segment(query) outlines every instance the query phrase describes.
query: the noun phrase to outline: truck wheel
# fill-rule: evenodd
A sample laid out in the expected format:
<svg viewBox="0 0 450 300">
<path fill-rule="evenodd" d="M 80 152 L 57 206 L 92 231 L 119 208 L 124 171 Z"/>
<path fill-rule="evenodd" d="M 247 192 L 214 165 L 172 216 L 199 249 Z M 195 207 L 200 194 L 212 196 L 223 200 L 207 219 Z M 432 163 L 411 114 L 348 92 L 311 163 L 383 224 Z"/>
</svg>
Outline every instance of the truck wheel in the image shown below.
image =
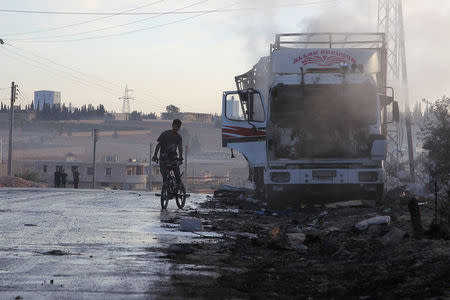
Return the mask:
<svg viewBox="0 0 450 300">
<path fill-rule="evenodd" d="M 253 179 L 255 186 L 255 195 L 256 199 L 261 200 L 265 199 L 266 197 L 265 192 L 264 179 L 263 172 L 263 168 L 254 168 L 253 173 Z"/>
<path fill-rule="evenodd" d="M 384 188 L 384 184 L 380 184 L 382 185 L 377 186 L 375 194 L 375 197 L 376 205 L 380 205 L 384 204 L 385 194 Z"/>
</svg>

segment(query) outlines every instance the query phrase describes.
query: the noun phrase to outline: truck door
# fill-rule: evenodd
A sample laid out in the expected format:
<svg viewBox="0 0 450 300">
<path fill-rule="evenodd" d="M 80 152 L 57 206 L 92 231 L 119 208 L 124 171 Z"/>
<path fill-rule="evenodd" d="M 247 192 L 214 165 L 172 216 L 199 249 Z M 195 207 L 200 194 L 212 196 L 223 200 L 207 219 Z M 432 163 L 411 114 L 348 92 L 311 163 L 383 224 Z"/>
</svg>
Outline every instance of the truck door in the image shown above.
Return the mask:
<svg viewBox="0 0 450 300">
<path fill-rule="evenodd" d="M 254 167 L 265 166 L 267 161 L 266 150 L 266 112 L 260 92 L 252 89 L 242 91 L 234 91 L 224 92 L 223 96 L 222 111 L 222 142 L 223 146 L 239 151 L 246 157 L 249 163 L 250 167 Z"/>
</svg>

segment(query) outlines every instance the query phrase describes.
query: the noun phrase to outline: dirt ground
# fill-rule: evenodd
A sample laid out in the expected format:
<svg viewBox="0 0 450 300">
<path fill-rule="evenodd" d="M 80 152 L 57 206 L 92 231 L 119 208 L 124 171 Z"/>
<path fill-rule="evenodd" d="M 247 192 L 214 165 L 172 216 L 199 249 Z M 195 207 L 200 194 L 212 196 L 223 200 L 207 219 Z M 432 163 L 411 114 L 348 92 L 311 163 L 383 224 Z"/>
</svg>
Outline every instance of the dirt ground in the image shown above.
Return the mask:
<svg viewBox="0 0 450 300">
<path fill-rule="evenodd" d="M 13 187 L 20 188 L 35 187 L 42 188 L 46 187 L 46 185 L 42 183 L 38 183 L 31 181 L 25 180 L 21 178 L 12 176 L 0 176 L 0 187 Z"/>
<path fill-rule="evenodd" d="M 363 206 L 313 207 L 294 210 L 274 211 L 257 204 L 225 198 L 210 198 L 200 209 L 188 212 L 191 217 L 201 218 L 206 230 L 224 233 L 224 238 L 213 242 L 184 245 L 180 245 L 180 251 L 167 250 L 167 256 L 177 263 L 198 266 L 217 272 L 218 276 L 175 275 L 171 278 L 174 294 L 163 295 L 163 298 L 182 297 L 217 299 L 372 299 L 450 299 L 450 241 L 446 239 L 433 239 L 426 235 L 422 239 L 414 237 L 408 205 L 412 195 L 397 190 L 390 193 L 383 205 L 374 206 L 367 202 Z M 425 231 L 433 220 L 434 210 L 432 200 L 418 199 L 423 226 Z M 386 224 L 370 225 L 366 230 L 358 230 L 354 224 L 375 216 L 389 216 L 390 222 Z M 170 220 L 176 223 L 180 220 Z"/>
</svg>

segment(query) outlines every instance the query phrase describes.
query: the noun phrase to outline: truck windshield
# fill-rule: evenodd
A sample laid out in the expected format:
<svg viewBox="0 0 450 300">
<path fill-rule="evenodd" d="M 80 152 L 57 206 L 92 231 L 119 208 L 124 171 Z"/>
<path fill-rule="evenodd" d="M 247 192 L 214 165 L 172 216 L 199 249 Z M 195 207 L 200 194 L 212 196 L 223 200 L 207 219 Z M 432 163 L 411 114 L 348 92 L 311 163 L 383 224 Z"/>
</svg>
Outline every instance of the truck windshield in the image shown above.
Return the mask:
<svg viewBox="0 0 450 300">
<path fill-rule="evenodd" d="M 298 86 L 278 86 L 272 90 L 270 110 L 275 146 L 275 156 L 282 158 L 323 157 L 359 157 L 368 155 L 370 150 L 368 131 L 368 124 L 377 124 L 377 113 L 376 88 L 369 84 L 354 85 L 308 85 L 304 87 Z"/>
</svg>

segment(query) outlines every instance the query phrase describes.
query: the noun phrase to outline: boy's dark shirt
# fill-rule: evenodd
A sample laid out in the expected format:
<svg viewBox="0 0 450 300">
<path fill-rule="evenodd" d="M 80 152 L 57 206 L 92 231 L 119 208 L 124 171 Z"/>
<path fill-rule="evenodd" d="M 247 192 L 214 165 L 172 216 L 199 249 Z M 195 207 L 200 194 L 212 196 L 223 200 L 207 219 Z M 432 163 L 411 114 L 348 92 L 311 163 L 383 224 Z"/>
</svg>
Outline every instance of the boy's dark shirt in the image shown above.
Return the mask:
<svg viewBox="0 0 450 300">
<path fill-rule="evenodd" d="M 160 160 L 175 160 L 177 157 L 177 151 L 178 145 L 182 147 L 182 138 L 180 134 L 178 133 L 173 134 L 171 130 L 167 130 L 162 133 L 157 140 L 161 146 L 160 151 Z"/>
</svg>

